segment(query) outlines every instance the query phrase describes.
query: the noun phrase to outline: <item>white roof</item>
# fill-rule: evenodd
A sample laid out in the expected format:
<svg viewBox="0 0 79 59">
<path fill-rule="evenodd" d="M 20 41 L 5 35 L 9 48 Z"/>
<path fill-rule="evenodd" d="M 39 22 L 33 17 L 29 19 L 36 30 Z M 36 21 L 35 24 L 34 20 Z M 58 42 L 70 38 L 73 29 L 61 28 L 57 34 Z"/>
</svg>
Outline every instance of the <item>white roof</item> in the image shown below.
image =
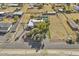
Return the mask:
<svg viewBox="0 0 79 59">
<path fill-rule="evenodd" d="M 50 13 L 57 13 L 54 11 L 49 11 L 51 12 L 47 12 Z"/>
<path fill-rule="evenodd" d="M 33 27 L 34 25 L 32 21 L 30 20 L 28 24 L 29 27 Z"/>
<path fill-rule="evenodd" d="M 8 6 L 18 6 L 18 4 L 16 3 L 12 3 L 8 4 Z"/>
<path fill-rule="evenodd" d="M 34 25 L 34 23 L 43 22 L 43 20 L 42 20 L 30 19 L 29 23 L 28 24 L 29 27 L 33 27 Z"/>
<path fill-rule="evenodd" d="M 57 10 L 62 11 L 64 10 L 61 8 Z"/>
<path fill-rule="evenodd" d="M 30 19 L 32 22 L 43 22 L 43 20 L 42 20 Z"/>
<path fill-rule="evenodd" d="M 19 12 L 14 12 L 13 15 L 17 14 L 18 15 L 22 15 L 24 13 L 21 11 L 17 11 Z"/>
<path fill-rule="evenodd" d="M 4 14 L 6 12 L 0 12 L 0 14 Z"/>
</svg>

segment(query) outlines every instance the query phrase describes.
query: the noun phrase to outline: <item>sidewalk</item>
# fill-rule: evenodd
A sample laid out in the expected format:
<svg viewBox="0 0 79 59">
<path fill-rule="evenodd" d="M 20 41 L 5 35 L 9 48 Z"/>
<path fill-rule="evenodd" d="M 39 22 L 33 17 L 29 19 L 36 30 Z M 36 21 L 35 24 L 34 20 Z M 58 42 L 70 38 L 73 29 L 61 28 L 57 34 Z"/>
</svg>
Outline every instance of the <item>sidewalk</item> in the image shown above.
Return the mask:
<svg viewBox="0 0 79 59">
<path fill-rule="evenodd" d="M 50 55 L 48 56 L 58 55 L 59 56 L 64 55 L 68 56 L 66 55 L 79 55 L 79 50 L 77 49 L 70 49 L 72 50 L 66 49 L 47 49 L 41 50 L 37 52 L 33 49 L 0 49 L 0 55 L 5 56 L 5 55 L 9 56 L 13 55 L 11 56 L 44 56 L 48 55 L 46 56 Z"/>
</svg>

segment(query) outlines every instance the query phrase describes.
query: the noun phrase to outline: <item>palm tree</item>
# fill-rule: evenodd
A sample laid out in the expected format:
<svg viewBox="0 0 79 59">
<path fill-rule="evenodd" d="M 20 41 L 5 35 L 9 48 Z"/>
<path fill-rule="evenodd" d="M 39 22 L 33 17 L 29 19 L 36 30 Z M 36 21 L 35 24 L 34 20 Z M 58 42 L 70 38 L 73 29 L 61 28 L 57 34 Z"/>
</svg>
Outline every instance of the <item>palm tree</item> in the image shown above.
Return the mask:
<svg viewBox="0 0 79 59">
<path fill-rule="evenodd" d="M 44 38 L 45 40 L 45 33 L 41 33 L 41 31 L 37 28 L 32 29 L 29 33 L 28 31 L 27 35 L 29 37 L 34 41 L 39 41 L 39 42 L 43 40 Z"/>
<path fill-rule="evenodd" d="M 41 34 L 36 34 L 33 39 L 33 40 L 37 42 L 41 42 L 42 38 Z"/>
<path fill-rule="evenodd" d="M 38 23 L 36 27 L 40 29 L 38 30 L 42 31 L 40 32 L 43 33 L 45 32 L 46 33 L 48 29 L 48 26 L 49 24 L 45 22 L 42 22 Z"/>
</svg>

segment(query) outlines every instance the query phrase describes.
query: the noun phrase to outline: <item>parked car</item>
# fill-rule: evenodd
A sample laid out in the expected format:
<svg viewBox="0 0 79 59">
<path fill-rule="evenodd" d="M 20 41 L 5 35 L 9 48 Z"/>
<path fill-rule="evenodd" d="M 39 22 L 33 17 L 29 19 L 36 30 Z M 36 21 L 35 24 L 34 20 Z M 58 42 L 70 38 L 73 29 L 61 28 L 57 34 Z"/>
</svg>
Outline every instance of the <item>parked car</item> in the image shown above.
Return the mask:
<svg viewBox="0 0 79 59">
<path fill-rule="evenodd" d="M 54 15 L 58 12 L 54 11 L 50 11 L 52 12 L 47 12 L 42 15 Z"/>
<path fill-rule="evenodd" d="M 59 12 L 63 12 L 65 11 L 61 8 L 59 8 L 58 10 Z"/>
</svg>

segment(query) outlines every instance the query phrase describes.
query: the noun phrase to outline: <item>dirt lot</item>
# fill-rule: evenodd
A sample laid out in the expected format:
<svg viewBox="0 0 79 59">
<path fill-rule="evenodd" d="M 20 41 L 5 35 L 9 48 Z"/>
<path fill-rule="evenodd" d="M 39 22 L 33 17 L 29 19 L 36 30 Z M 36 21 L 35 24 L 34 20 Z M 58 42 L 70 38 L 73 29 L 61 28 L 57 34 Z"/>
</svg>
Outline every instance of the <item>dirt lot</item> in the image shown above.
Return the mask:
<svg viewBox="0 0 79 59">
<path fill-rule="evenodd" d="M 57 17 L 56 15 L 48 17 L 50 18 L 50 28 L 49 26 L 50 30 L 51 40 L 56 41 L 60 41 L 60 39 L 64 39 L 65 35 L 67 36 L 67 34 L 63 26 L 60 21 Z M 62 30 L 62 31 L 61 32 L 61 30 Z"/>
<path fill-rule="evenodd" d="M 15 7 L 8 7 L 5 9 L 0 9 L 0 12 L 12 12 L 17 8 Z"/>
<path fill-rule="evenodd" d="M 71 36 L 73 38 L 73 40 L 76 39 L 76 34 L 75 31 L 72 30 L 69 25 L 67 24 L 67 18 L 63 14 L 59 13 L 58 16 L 54 15 L 49 17 L 49 20 L 50 20 L 50 34 L 51 34 L 51 39 L 52 41 L 63 41 L 63 40 L 66 40 L 66 39 L 68 36 Z M 74 17 L 76 18 L 79 19 L 78 17 L 78 14 L 72 14 L 72 16 L 70 14 L 66 14 L 67 17 L 73 17 L 74 18 Z M 73 17 L 73 16 L 75 16 Z"/>
</svg>

